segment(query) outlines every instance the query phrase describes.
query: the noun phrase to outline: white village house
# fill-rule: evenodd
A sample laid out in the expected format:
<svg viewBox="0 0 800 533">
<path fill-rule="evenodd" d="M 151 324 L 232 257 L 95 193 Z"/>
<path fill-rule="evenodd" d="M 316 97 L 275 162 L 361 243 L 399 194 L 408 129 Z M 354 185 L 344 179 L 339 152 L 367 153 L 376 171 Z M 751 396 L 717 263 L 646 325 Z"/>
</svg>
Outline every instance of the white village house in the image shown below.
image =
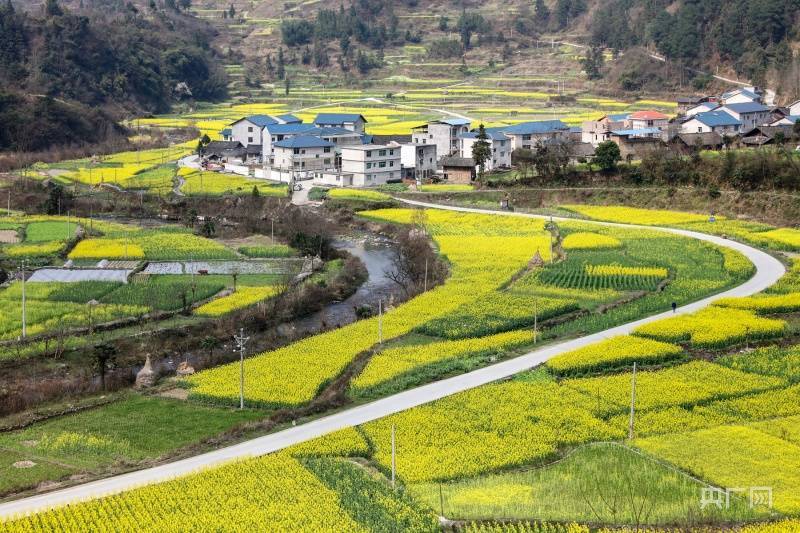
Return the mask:
<svg viewBox="0 0 800 533">
<path fill-rule="evenodd" d="M 681 133 L 706 133 L 715 132 L 721 135 L 736 135 L 742 127 L 742 123 L 731 115 L 723 111 L 718 110 L 702 113 L 698 113 L 681 124 Z"/>
<path fill-rule="evenodd" d="M 488 138 L 487 141 L 490 145 L 491 155 L 485 164 L 485 170 L 488 171 L 500 168 L 510 167 L 511 163 L 511 139 L 499 130 L 494 128 L 485 129 Z M 472 158 L 472 147 L 478 140 L 478 131 L 473 131 L 460 134 L 459 138 L 460 144 L 460 157 L 465 158 Z"/>
<path fill-rule="evenodd" d="M 326 185 L 348 187 L 371 187 L 401 180 L 401 154 L 400 145 L 395 143 L 385 145 L 369 144 L 365 145 L 341 147 L 341 167 L 317 172 L 313 175 L 315 182 Z"/>
<path fill-rule="evenodd" d="M 432 178 L 436 173 L 438 167 L 437 148 L 435 144 L 426 144 L 404 143 L 400 145 L 401 155 L 401 165 L 403 172 L 403 178 L 408 179 L 420 180 Z"/>
<path fill-rule="evenodd" d="M 469 132 L 470 120 L 459 118 L 449 118 L 441 120 L 432 121 L 413 129 L 412 132 L 412 144 L 432 144 L 436 145 L 436 151 L 438 159 L 460 152 L 460 146 L 459 135 Z"/>
<path fill-rule="evenodd" d="M 755 127 L 764 125 L 770 122 L 771 113 L 769 108 L 757 102 L 747 102 L 745 103 L 738 103 L 728 104 L 718 109 L 727 113 L 742 123 L 738 132 L 743 132 L 748 131 Z"/>
</svg>

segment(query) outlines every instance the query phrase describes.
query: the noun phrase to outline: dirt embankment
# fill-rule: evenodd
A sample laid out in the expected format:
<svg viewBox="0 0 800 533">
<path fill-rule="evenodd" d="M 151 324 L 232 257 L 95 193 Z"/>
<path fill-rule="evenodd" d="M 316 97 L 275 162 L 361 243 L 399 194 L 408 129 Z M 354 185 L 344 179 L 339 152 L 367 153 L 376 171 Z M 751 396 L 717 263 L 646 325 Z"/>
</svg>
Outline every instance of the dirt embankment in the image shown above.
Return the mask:
<svg viewBox="0 0 800 533">
<path fill-rule="evenodd" d="M 499 190 L 486 189 L 472 192 L 441 194 L 414 194 L 412 198 L 424 201 L 465 204 L 477 204 L 485 207 L 491 204 L 498 208 L 501 198 L 508 194 L 514 207 L 518 209 L 544 209 L 572 203 L 604 205 L 620 205 L 656 209 L 667 209 L 705 213 L 712 212 L 732 218 L 746 218 L 781 226 L 796 225 L 800 220 L 800 194 L 774 191 L 758 191 L 746 192 L 731 190 L 720 191 L 718 196 L 712 197 L 707 190 L 694 188 L 644 187 L 625 187 L 603 186 L 580 188 L 526 188 Z"/>
</svg>

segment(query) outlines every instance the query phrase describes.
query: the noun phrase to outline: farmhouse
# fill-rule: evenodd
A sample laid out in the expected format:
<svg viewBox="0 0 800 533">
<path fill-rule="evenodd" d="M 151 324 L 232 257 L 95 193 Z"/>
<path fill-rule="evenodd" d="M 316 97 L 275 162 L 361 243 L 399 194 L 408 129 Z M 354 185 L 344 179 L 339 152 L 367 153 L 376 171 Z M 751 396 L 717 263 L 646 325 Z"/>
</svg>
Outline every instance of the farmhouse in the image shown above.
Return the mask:
<svg viewBox="0 0 800 533">
<path fill-rule="evenodd" d="M 684 112 L 684 116 L 691 117 L 701 113 L 712 111 L 717 109 L 721 106 L 715 102 L 702 102 L 689 108 Z"/>
<path fill-rule="evenodd" d="M 658 128 L 644 128 L 640 129 L 614 130 L 610 134 L 610 140 L 619 146 L 622 158 L 638 158 L 643 156 L 654 147 L 662 143 L 662 130 Z"/>
<path fill-rule="evenodd" d="M 672 136 L 668 143 L 684 154 L 691 154 L 701 150 L 719 150 L 723 145 L 723 140 L 720 134 L 715 132 L 710 132 L 706 133 L 679 133 Z"/>
<path fill-rule="evenodd" d="M 407 143 L 400 145 L 401 155 L 401 165 L 403 173 L 403 178 L 419 180 L 431 178 L 437 172 L 437 153 L 435 144 L 419 144 Z"/>
<path fill-rule="evenodd" d="M 313 172 L 335 167 L 335 157 L 334 144 L 319 137 L 307 135 L 301 135 L 273 143 L 274 157 L 271 173 L 272 180 L 287 181 L 291 179 L 307 179 L 313 176 Z"/>
<path fill-rule="evenodd" d="M 793 125 L 800 121 L 800 114 L 796 115 L 792 114 L 793 115 L 785 116 L 774 121 L 769 124 L 771 126 Z"/>
<path fill-rule="evenodd" d="M 784 141 L 789 139 L 793 136 L 792 126 L 788 125 L 780 126 L 760 126 L 746 131 L 742 136 L 741 141 L 742 145 L 753 147 L 760 147 L 760 146 L 777 144 L 777 139 L 782 138 Z"/>
<path fill-rule="evenodd" d="M 470 120 L 459 118 L 449 118 L 427 123 L 412 130 L 412 143 L 417 144 L 432 144 L 436 145 L 436 152 L 439 158 L 451 155 L 459 152 L 460 148 L 459 135 L 469 132 Z"/>
<path fill-rule="evenodd" d="M 662 128 L 666 127 L 669 121 L 669 117 L 662 113 L 655 111 L 638 111 L 629 115 L 625 122 L 628 129 L 637 130 L 641 129 Z"/>
<path fill-rule="evenodd" d="M 587 121 L 582 124 L 582 142 L 591 144 L 596 147 L 598 145 L 610 139 L 610 131 L 615 130 L 626 129 L 626 124 L 629 114 L 611 114 L 603 117 L 595 121 Z"/>
<path fill-rule="evenodd" d="M 328 185 L 348 187 L 371 187 L 401 180 L 401 161 L 400 146 L 395 144 L 382 145 L 370 144 L 371 145 L 350 146 L 341 148 L 341 166 L 338 168 L 315 172 L 314 177 L 315 181 Z"/>
<path fill-rule="evenodd" d="M 762 103 L 762 98 L 759 90 L 755 87 L 746 87 L 734 89 L 726 92 L 721 95 L 720 100 L 723 105 L 726 105 L 742 103 Z"/>
<path fill-rule="evenodd" d="M 549 121 L 533 121 L 520 123 L 512 126 L 493 128 L 493 129 L 501 132 L 511 139 L 511 151 L 519 148 L 530 149 L 538 142 L 542 142 L 552 139 L 568 139 L 570 134 L 570 128 L 566 124 L 559 120 L 551 120 Z"/>
<path fill-rule="evenodd" d="M 734 135 L 740 131 L 742 123 L 731 115 L 723 111 L 712 111 L 708 112 L 700 113 L 692 117 L 682 123 L 681 128 L 681 133 L 701 133 L 716 132 L 722 134 Z"/>
<path fill-rule="evenodd" d="M 471 157 L 464 157 L 449 156 L 442 158 L 441 162 L 443 169 L 443 177 L 448 183 L 463 184 L 469 184 L 475 179 L 476 171 L 474 161 Z"/>
<path fill-rule="evenodd" d="M 233 122 L 227 129 L 231 129 L 230 140 L 239 142 L 244 146 L 255 145 L 262 145 L 262 131 L 264 127 L 270 124 L 282 124 L 299 123 L 302 121 L 293 115 L 287 114 L 278 116 L 262 115 L 254 115 L 243 118 Z"/>
<path fill-rule="evenodd" d="M 488 137 L 487 141 L 490 144 L 491 156 L 486 162 L 485 167 L 486 171 L 511 166 L 511 139 L 496 128 L 489 128 L 485 130 Z M 459 136 L 460 146 L 460 156 L 463 158 L 472 158 L 472 146 L 479 140 L 477 131 L 463 133 Z"/>
<path fill-rule="evenodd" d="M 367 120 L 360 114 L 338 113 L 319 113 L 314 120 L 314 124 L 321 127 L 337 127 L 360 133 L 364 133 Z"/>
<path fill-rule="evenodd" d="M 762 104 L 755 102 L 749 102 L 745 103 L 739 103 L 727 104 L 720 109 L 741 122 L 740 131 L 745 131 L 769 122 L 770 114 L 770 109 Z"/>
</svg>

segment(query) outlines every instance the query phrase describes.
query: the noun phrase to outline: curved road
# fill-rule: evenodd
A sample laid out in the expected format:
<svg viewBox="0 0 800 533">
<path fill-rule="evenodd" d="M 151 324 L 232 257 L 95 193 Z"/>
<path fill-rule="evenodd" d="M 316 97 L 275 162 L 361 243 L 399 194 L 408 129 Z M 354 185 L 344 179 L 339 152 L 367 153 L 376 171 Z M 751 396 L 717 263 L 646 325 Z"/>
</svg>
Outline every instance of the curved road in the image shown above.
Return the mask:
<svg viewBox="0 0 800 533">
<path fill-rule="evenodd" d="M 557 355 L 618 335 L 628 334 L 637 327 L 672 315 L 669 311 L 583 337 L 551 344 L 513 359 L 505 361 L 465 374 L 439 381 L 317 419 L 301 425 L 197 456 L 146 469 L 0 504 L 0 519 L 31 513 L 76 502 L 104 496 L 167 480 L 233 460 L 263 455 L 345 428 L 365 423 L 457 393 L 499 380 L 530 369 Z M 690 313 L 706 307 L 713 301 L 724 296 L 746 296 L 759 292 L 775 283 L 786 272 L 783 264 L 771 255 L 746 245 L 714 236 L 685 230 L 598 222 L 593 223 L 609 226 L 638 227 L 686 236 L 736 250 L 747 256 L 756 267 L 756 274 L 743 284 L 711 297 L 680 307 L 677 313 Z M 548 218 L 537 215 L 438 205 L 397 198 L 402 202 L 415 206 L 465 212 L 533 218 Z"/>
</svg>

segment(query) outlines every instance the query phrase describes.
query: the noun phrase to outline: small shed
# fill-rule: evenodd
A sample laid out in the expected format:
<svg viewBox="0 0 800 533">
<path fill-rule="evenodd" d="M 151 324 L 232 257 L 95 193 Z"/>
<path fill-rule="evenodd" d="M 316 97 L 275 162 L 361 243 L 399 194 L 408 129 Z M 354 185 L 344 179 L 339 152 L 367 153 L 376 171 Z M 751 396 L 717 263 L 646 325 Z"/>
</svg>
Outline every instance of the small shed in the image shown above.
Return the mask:
<svg viewBox="0 0 800 533">
<path fill-rule="evenodd" d="M 476 166 L 473 159 L 464 157 L 449 156 L 442 158 L 441 163 L 443 168 L 444 178 L 448 183 L 465 184 L 469 184 L 475 179 L 476 171 Z"/>
</svg>

